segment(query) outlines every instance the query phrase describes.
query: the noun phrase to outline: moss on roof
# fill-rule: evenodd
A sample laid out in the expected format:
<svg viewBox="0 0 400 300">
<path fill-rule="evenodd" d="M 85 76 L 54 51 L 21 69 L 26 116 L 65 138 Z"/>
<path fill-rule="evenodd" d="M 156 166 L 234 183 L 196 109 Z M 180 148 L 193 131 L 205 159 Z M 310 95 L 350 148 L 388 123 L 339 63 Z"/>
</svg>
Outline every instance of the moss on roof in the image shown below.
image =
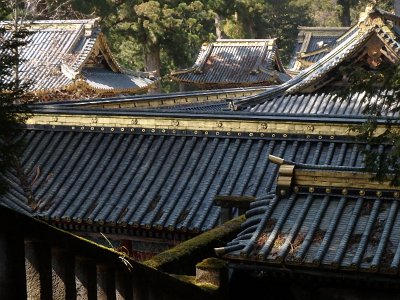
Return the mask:
<svg viewBox="0 0 400 300">
<path fill-rule="evenodd" d="M 196 265 L 196 267 L 201 269 L 205 268 L 210 269 L 220 269 L 226 266 L 227 264 L 227 262 L 221 259 L 212 257 L 210 258 L 204 259 L 204 260 Z"/>
<path fill-rule="evenodd" d="M 192 253 L 208 247 L 217 241 L 222 239 L 240 230 L 240 225 L 245 221 L 245 216 L 243 215 L 227 222 L 216 228 L 206 232 L 187 241 L 181 243 L 173 248 L 163 252 L 144 262 L 146 265 L 156 269 L 162 269 L 163 266 L 174 262 L 178 262 L 181 258 L 190 256 Z"/>
</svg>

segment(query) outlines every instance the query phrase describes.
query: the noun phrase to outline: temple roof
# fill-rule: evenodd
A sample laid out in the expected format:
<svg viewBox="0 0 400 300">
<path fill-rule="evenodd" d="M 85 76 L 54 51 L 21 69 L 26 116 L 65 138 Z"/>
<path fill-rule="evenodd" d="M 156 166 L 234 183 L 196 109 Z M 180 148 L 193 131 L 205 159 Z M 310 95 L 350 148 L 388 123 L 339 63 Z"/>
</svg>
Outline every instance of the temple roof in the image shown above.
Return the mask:
<svg viewBox="0 0 400 300">
<path fill-rule="evenodd" d="M 267 160 L 270 154 L 307 163 L 340 166 L 362 166 L 362 158 L 357 145 L 348 136 L 348 123 L 327 123 L 321 119 L 311 129 L 309 120 L 296 117 L 289 121 L 281 117 L 261 118 L 195 114 L 187 112 L 177 113 L 106 111 L 76 111 L 63 109 L 55 112 L 37 110 L 32 118 L 28 120 L 28 127 L 24 135 L 27 145 L 21 161 L 25 176 L 21 178 L 21 173 L 13 172 L 6 174 L 11 186 L 10 191 L 1 197 L 1 202 L 5 205 L 67 228 L 71 225 L 84 228 L 116 228 L 133 231 L 138 230 L 164 232 L 199 233 L 210 229 L 218 224 L 220 208 L 214 205 L 214 198 L 218 195 L 254 196 L 259 197 L 273 190 L 278 168 Z"/>
<path fill-rule="evenodd" d="M 385 90 L 381 90 L 377 89 L 375 94 L 371 97 L 362 92 L 358 92 L 344 95 L 340 88 L 327 88 L 311 93 L 304 93 L 284 94 L 276 97 L 264 102 L 248 108 L 244 109 L 245 112 L 261 114 L 304 115 L 310 115 L 329 116 L 333 118 L 342 118 L 365 117 L 367 113 L 366 110 L 369 104 L 378 102 L 393 96 L 393 92 Z M 388 109 L 382 109 L 381 113 L 381 117 L 386 117 L 391 118 L 399 116 L 399 113 Z"/>
<path fill-rule="evenodd" d="M 364 17 L 360 19 L 360 22 L 343 35 L 332 50 L 316 62 L 286 82 L 280 85 L 272 87 L 267 87 L 266 91 L 255 96 L 246 97 L 241 99 L 232 99 L 235 109 L 244 109 L 270 100 L 283 95 L 288 95 L 306 93 L 313 93 L 327 86 L 343 85 L 340 69 L 342 67 L 347 67 L 354 63 L 365 64 L 372 69 L 379 67 L 379 65 L 384 63 L 393 64 L 398 64 L 400 57 L 400 47 L 398 30 L 397 28 L 400 24 L 400 18 L 375 8 L 365 13 Z"/>
<path fill-rule="evenodd" d="M 228 98 L 238 98 L 258 94 L 266 89 L 262 87 L 243 87 L 241 88 L 236 88 L 194 91 L 176 92 L 172 93 L 152 94 L 128 95 L 90 99 L 85 99 L 62 101 L 49 101 L 45 103 L 35 103 L 37 107 L 76 109 L 104 109 L 117 110 L 154 109 L 171 109 L 188 106 L 192 106 L 194 110 L 198 104 L 201 107 L 209 104 L 213 105 L 215 101 L 220 102 Z M 223 106 L 227 108 L 228 104 L 225 102 Z"/>
<path fill-rule="evenodd" d="M 373 25 L 366 21 L 351 29 L 328 54 L 294 78 L 279 86 L 269 87 L 263 93 L 232 101 L 242 111 L 224 111 L 223 95 L 211 91 L 158 96 L 157 106 L 170 100 L 178 105 L 154 109 L 137 109 L 136 103 L 143 101 L 150 107 L 156 99 L 152 96 L 107 99 L 36 106 L 24 132 L 27 146 L 21 160 L 22 170 L 7 172 L 6 177 L 11 189 L 0 197 L 0 202 L 4 205 L 64 228 L 85 231 L 105 231 L 124 235 L 175 240 L 175 234 L 187 237 L 213 228 L 219 224 L 221 208 L 214 203 L 217 196 L 249 196 L 257 199 L 248 210 L 242 232 L 225 247 L 217 250 L 225 259 L 251 265 L 256 269 L 266 265 L 328 268 L 338 270 L 354 270 L 397 274 L 400 260 L 400 252 L 398 200 L 400 191 L 385 184 L 373 184 L 362 170 L 364 166 L 362 150 L 367 146 L 355 140 L 349 128 L 366 120 L 360 95 L 356 95 L 349 101 L 342 101 L 337 97 L 335 88 L 325 84 L 329 75 L 346 61 L 369 54 L 364 51 L 372 40 L 385 44 L 385 59 L 397 62 L 400 48 L 395 34 L 378 20 L 388 17 L 392 23 L 398 20 L 379 11 L 374 11 Z M 185 100 L 193 97 L 215 101 L 200 104 Z"/>
<path fill-rule="evenodd" d="M 26 24 L 26 28 L 30 33 L 27 38 L 28 42 L 21 51 L 21 57 L 23 61 L 20 66 L 19 75 L 24 82 L 31 81 L 30 91 L 41 94 L 62 90 L 69 90 L 74 89 L 79 85 L 93 91 L 104 93 L 108 92 L 115 93 L 134 93 L 148 89 L 156 80 L 151 74 L 137 73 L 124 69 L 117 63 L 108 46 L 97 19 L 88 19 L 84 20 L 67 20 L 33 21 Z M 11 30 L 10 23 L 1 21 L 1 25 Z"/>
<path fill-rule="evenodd" d="M 331 269 L 350 271 L 387 273 L 397 275 L 400 265 L 400 238 L 399 188 L 391 186 L 388 181 L 383 183 L 371 181 L 372 174 L 361 172 L 360 168 L 323 166 L 289 163 L 272 157 L 271 161 L 279 162 L 280 170 L 277 179 L 277 189 L 253 202 L 250 209 L 246 212 L 246 220 L 242 227 L 242 232 L 225 247 L 217 249 L 218 253 L 227 259 L 252 264 L 254 269 L 262 265 L 284 265 L 288 267 Z"/>
<path fill-rule="evenodd" d="M 336 43 L 339 37 L 348 31 L 350 27 L 309 27 L 299 26 L 298 36 L 293 57 L 288 68 L 291 71 L 299 71 L 314 63 L 327 54 Z"/>
<path fill-rule="evenodd" d="M 171 73 L 171 78 L 176 81 L 184 83 L 190 83 L 203 88 L 220 88 L 278 84 L 287 81 L 290 77 L 286 73 L 282 65 L 278 54 L 278 50 L 275 39 L 237 40 L 233 39 L 229 40 L 222 39 L 210 44 L 204 44 L 201 49 L 195 64 L 189 69 L 178 70 Z"/>
</svg>

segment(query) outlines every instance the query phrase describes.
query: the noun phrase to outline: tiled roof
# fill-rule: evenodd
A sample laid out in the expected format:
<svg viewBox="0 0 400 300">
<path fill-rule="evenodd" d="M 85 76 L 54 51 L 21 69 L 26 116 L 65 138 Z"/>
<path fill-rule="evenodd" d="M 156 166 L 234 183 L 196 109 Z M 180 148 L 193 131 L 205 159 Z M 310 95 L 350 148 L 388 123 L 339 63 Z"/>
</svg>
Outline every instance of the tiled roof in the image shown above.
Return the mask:
<svg viewBox="0 0 400 300">
<path fill-rule="evenodd" d="M 217 102 L 220 107 L 225 108 L 229 107 L 227 103 L 221 103 L 228 98 L 235 98 L 257 94 L 265 90 L 263 87 L 242 87 L 240 88 L 218 89 L 211 90 L 191 91 L 157 94 L 128 95 L 103 98 L 75 100 L 61 101 L 55 101 L 43 103 L 36 103 L 35 107 L 48 107 L 74 109 L 104 109 L 119 109 L 123 110 L 136 109 L 175 109 L 173 108 L 188 110 L 208 110 L 207 106 L 210 105 L 210 110 L 216 110 L 213 107 Z M 196 107 L 198 103 L 199 108 Z"/>
<path fill-rule="evenodd" d="M 31 21 L 26 27 L 30 32 L 27 45 L 22 48 L 21 57 L 23 61 L 20 67 L 19 74 L 22 80 L 32 82 L 30 90 L 36 92 L 46 92 L 72 88 L 74 84 L 81 81 L 96 89 L 112 91 L 115 89 L 129 91 L 139 91 L 155 82 L 144 76 L 133 76 L 125 74 L 113 57 L 109 49 L 96 19 L 86 20 Z M 102 77 L 107 76 L 106 86 L 100 78 L 98 69 L 91 69 L 92 59 L 102 59 L 103 56 L 108 58 L 108 67 L 103 66 Z M 0 26 L 7 26 L 8 22 L 2 22 Z M 95 84 L 96 80 L 104 84 L 99 87 L 99 83 Z M 126 83 L 123 86 L 119 85 L 121 81 Z M 85 72 L 81 71 L 85 66 Z M 94 52 L 101 50 L 98 54 Z M 129 83 L 127 77 L 131 79 Z"/>
<path fill-rule="evenodd" d="M 355 61 L 361 55 L 364 50 L 363 46 L 370 40 L 372 36 L 376 36 L 380 40 L 388 47 L 390 47 L 392 53 L 398 56 L 396 59 L 400 59 L 400 45 L 396 38 L 396 33 L 392 32 L 388 32 L 386 26 L 374 25 L 366 25 L 362 22 L 354 27 L 340 39 L 340 42 L 326 55 L 314 64 L 303 70 L 297 75 L 288 81 L 278 86 L 267 88 L 266 91 L 255 96 L 234 100 L 234 105 L 236 109 L 242 109 L 259 104 L 263 103 L 271 99 L 284 95 L 300 93 L 308 93 L 316 91 L 333 81 L 334 77 L 331 73 L 338 68 L 345 62 Z M 333 77 L 328 78 L 330 73 Z"/>
<path fill-rule="evenodd" d="M 285 94 L 269 99 L 266 101 L 244 109 L 239 112 L 232 112 L 226 99 L 194 103 L 177 104 L 168 106 L 159 106 L 138 108 L 135 110 L 165 112 L 172 111 L 176 112 L 183 111 L 223 114 L 258 115 L 273 115 L 292 116 L 296 115 L 304 117 L 327 116 L 334 118 L 345 118 L 349 121 L 354 118 L 366 118 L 366 114 L 365 110 L 368 104 L 377 100 L 383 100 L 388 95 L 393 94 L 388 91 L 377 91 L 374 97 L 369 98 L 365 97 L 365 93 L 356 93 L 344 95 L 340 88 L 334 87 L 328 87 L 313 93 L 305 93 Z M 380 111 L 383 117 L 395 117 L 399 114 L 388 109 Z"/>
<path fill-rule="evenodd" d="M 227 87 L 234 87 L 258 85 L 268 85 L 280 83 L 287 81 L 290 77 L 286 73 L 281 63 L 277 52 L 278 50 L 274 39 L 267 39 L 265 40 L 219 40 L 213 43 L 203 45 L 203 46 L 193 67 L 189 69 L 172 72 L 171 76 L 174 80 L 185 83 L 192 83 L 204 87 L 212 87 L 216 88 Z"/>
<path fill-rule="evenodd" d="M 25 137 L 28 145 L 21 162 L 29 184 L 24 190 L 30 190 L 37 204 L 30 209 L 31 215 L 47 219 L 55 223 L 93 225 L 99 226 L 166 230 L 178 232 L 201 232 L 212 228 L 218 224 L 219 210 L 213 202 L 216 195 L 243 195 L 260 197 L 273 189 L 278 167 L 267 160 L 269 154 L 309 163 L 345 166 L 361 166 L 361 157 L 357 145 L 347 140 L 324 140 L 317 136 L 313 141 L 310 137 L 276 138 L 274 134 L 264 138 L 223 136 L 210 132 L 197 137 L 193 132 L 179 133 L 144 133 L 140 130 L 123 133 L 114 133 L 108 129 L 92 131 L 89 127 L 72 129 L 67 127 L 50 127 L 45 130 L 26 130 Z M 12 182 L 11 190 L 0 198 L 4 205 L 24 211 L 28 210 L 26 197 L 15 174 L 10 174 L 9 178 Z"/>
<path fill-rule="evenodd" d="M 325 56 L 317 62 L 299 73 L 299 74 L 288 81 L 276 87 L 271 87 L 264 92 L 252 97 L 245 98 L 237 100 L 235 102 L 236 107 L 241 108 L 250 106 L 267 101 L 269 99 L 288 93 L 292 90 L 293 92 L 298 92 L 300 88 L 308 84 L 313 80 L 318 79 L 338 65 L 351 53 L 357 48 L 357 46 L 367 39 L 373 32 L 368 32 L 359 34 L 359 30 L 356 30 L 345 39 L 341 43 Z"/>
<path fill-rule="evenodd" d="M 365 116 L 364 110 L 369 102 L 364 93 L 356 93 L 347 96 L 350 98 L 344 98 L 342 97 L 338 88 L 326 88 L 313 93 L 288 94 L 282 95 L 248 108 L 244 110 L 252 113 L 275 114 L 294 115 L 292 114 L 307 115 L 326 115 L 338 117 L 344 117 Z M 382 100 L 385 98 L 388 92 L 382 91 L 377 91 L 376 96 L 371 99 L 372 102 L 378 99 Z M 398 112 L 394 113 L 391 111 L 382 111 L 382 115 L 388 117 L 398 116 Z"/>
<path fill-rule="evenodd" d="M 214 112 L 219 113 L 222 111 L 228 111 L 229 107 L 228 103 L 224 100 L 221 100 L 217 101 L 212 101 L 200 103 L 179 104 L 175 105 L 160 107 L 155 107 L 154 110 L 161 111 L 165 110 L 182 111 L 193 111 L 212 113 Z"/>
<path fill-rule="evenodd" d="M 298 71 L 306 67 L 300 63 L 299 58 L 300 58 L 310 63 L 314 63 L 326 55 L 335 44 L 339 37 L 341 36 L 349 30 L 349 27 L 307 27 L 299 26 L 299 31 L 294 53 L 293 57 L 289 65 L 288 69 L 295 71 Z"/>
<path fill-rule="evenodd" d="M 149 79 L 136 76 L 128 74 L 117 73 L 111 72 L 102 68 L 82 68 L 82 74 L 87 84 L 97 90 L 117 90 L 125 91 L 131 89 L 133 85 L 140 89 L 144 89 L 148 87 L 149 83 Z"/>
<path fill-rule="evenodd" d="M 226 258 L 236 261 L 255 263 L 260 265 L 273 264 L 310 268 L 320 268 L 370 272 L 388 273 L 398 275 L 400 264 L 400 232 L 399 191 L 388 185 L 370 183 L 370 175 L 349 169 L 345 170 L 338 168 L 323 172 L 325 175 L 330 173 L 336 182 L 330 184 L 329 179 L 315 180 L 313 176 L 325 168 L 314 166 L 314 170 L 303 171 L 291 192 L 282 198 L 276 193 L 270 193 L 252 203 L 250 208 L 246 213 L 247 218 L 242 227 L 242 232 L 225 247 L 218 249 L 218 252 Z M 371 184 L 375 187 L 372 190 L 365 187 Z M 313 186 L 302 185 L 301 181 Z"/>
</svg>

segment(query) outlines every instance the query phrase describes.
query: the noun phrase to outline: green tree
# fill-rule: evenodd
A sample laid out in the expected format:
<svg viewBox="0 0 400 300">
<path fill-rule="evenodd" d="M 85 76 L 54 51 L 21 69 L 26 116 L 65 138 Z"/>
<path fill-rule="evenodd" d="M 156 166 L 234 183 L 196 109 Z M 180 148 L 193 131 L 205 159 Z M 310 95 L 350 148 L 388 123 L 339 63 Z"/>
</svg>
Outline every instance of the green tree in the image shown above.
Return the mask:
<svg viewBox="0 0 400 300">
<path fill-rule="evenodd" d="M 127 67 L 152 72 L 157 76 L 163 76 L 169 73 L 169 68 L 176 68 L 194 59 L 202 43 L 213 38 L 213 16 L 201 1 L 181 1 L 175 0 L 153 1 L 130 0 L 111 3 L 107 1 L 101 1 L 91 8 L 103 18 L 104 27 L 108 28 L 107 35 L 117 53 L 121 63 Z M 74 6 L 79 9 L 85 9 L 88 14 L 88 7 Z"/>
<path fill-rule="evenodd" d="M 277 38 L 277 42 L 281 52 L 284 62 L 288 62 L 290 56 L 298 33 L 298 25 L 304 26 L 311 25 L 312 23 L 308 6 L 297 1 L 289 0 L 270 0 L 266 1 L 262 0 L 233 0 L 229 8 L 224 8 L 217 11 L 215 7 L 209 6 L 213 11 L 224 18 L 220 23 L 222 29 L 223 35 L 229 38 L 254 38 L 258 39 L 271 38 Z"/>
<path fill-rule="evenodd" d="M 378 1 L 364 0 L 337 0 L 340 23 L 341 26 L 348 27 L 354 25 L 358 20 L 360 12 L 364 11 L 367 5 L 373 3 L 377 3 L 381 9 L 383 9 L 391 11 L 393 7 L 393 0 L 382 0 Z"/>
<path fill-rule="evenodd" d="M 285 65 L 288 63 L 293 50 L 298 33 L 298 26 L 309 26 L 313 24 L 308 7 L 290 0 L 271 0 L 267 2 L 267 7 L 263 14 L 263 25 L 259 34 L 262 36 L 272 38 L 277 38 L 277 43 L 279 47 L 282 59 Z"/>
<path fill-rule="evenodd" d="M 102 17 L 103 28 L 119 61 L 127 68 L 148 71 L 153 71 L 160 76 L 166 76 L 171 70 L 187 67 L 193 64 L 202 43 L 215 40 L 217 38 L 278 38 L 277 42 L 285 63 L 292 53 L 298 31 L 297 26 L 339 26 L 353 24 L 358 20 L 359 14 L 371 0 L 265 0 L 187 0 L 183 1 L 173 0 L 146 1 L 142 0 L 91 0 L 87 1 L 69 0 L 57 0 L 61 1 L 73 1 L 73 8 L 86 15 Z M 393 0 L 381 0 L 378 5 L 383 9 L 392 10 Z M 170 91 L 169 87 L 165 88 L 166 81 L 163 82 L 164 91 Z"/>
<path fill-rule="evenodd" d="M 345 101 L 351 101 L 355 94 L 360 96 L 364 104 L 363 114 L 366 116 L 366 121 L 362 124 L 353 126 L 352 130 L 357 134 L 356 139 L 361 142 L 369 144 L 367 148 L 362 149 L 362 152 L 365 156 L 365 171 L 374 173 L 373 179 L 380 182 L 390 180 L 393 185 L 400 186 L 400 180 L 400 101 L 400 65 L 395 65 L 387 63 L 383 63 L 379 68 L 371 69 L 367 69 L 363 66 L 351 66 L 343 68 L 341 71 L 347 79 L 348 83 L 346 87 L 342 89 L 339 95 Z"/>
<path fill-rule="evenodd" d="M 191 66 L 195 60 L 202 43 L 212 41 L 218 38 L 278 38 L 278 44 L 286 61 L 290 55 L 297 35 L 297 25 L 311 25 L 307 6 L 300 4 L 293 0 L 265 0 L 188 0 L 184 1 L 172 0 L 151 1 L 135 0 L 120 1 L 100 0 L 86 2 L 76 1 L 73 7 L 84 13 L 102 17 L 103 27 L 118 59 L 125 67 L 145 71 L 153 71 L 157 76 L 166 77 L 172 70 Z M 167 79 L 163 84 L 163 92 L 170 91 L 169 87 L 166 88 Z"/>
<path fill-rule="evenodd" d="M 0 122 L 0 172 L 2 176 L 0 178 L 0 192 L 2 193 L 6 190 L 7 186 L 4 176 L 12 167 L 16 168 L 17 172 L 22 171 L 19 167 L 19 156 L 20 152 L 23 148 L 23 142 L 19 137 L 24 123 L 28 115 L 28 112 L 26 104 L 28 100 L 26 95 L 26 91 L 30 83 L 21 81 L 18 74 L 18 67 L 21 63 L 20 54 L 20 49 L 25 43 L 28 32 L 19 26 L 10 28 L 12 29 L 7 31 L 6 24 L 0 25 Z M 0 16 L 2 20 L 13 14 L 7 5 L 0 5 Z M 13 23 L 18 26 L 18 19 Z"/>
<path fill-rule="evenodd" d="M 339 18 L 340 7 L 336 4 L 336 0 L 322 0 L 318 1 L 310 0 L 295 0 L 296 4 L 298 5 L 307 7 L 308 12 L 310 17 L 312 21 L 312 25 L 315 26 L 330 27 L 341 26 Z"/>
<path fill-rule="evenodd" d="M 224 27 L 225 27 L 228 19 L 234 14 L 235 10 L 235 0 L 203 0 L 204 6 L 205 4 L 206 9 L 210 11 L 214 18 L 215 34 L 217 39 L 225 38 L 227 37 L 224 31 Z"/>
</svg>

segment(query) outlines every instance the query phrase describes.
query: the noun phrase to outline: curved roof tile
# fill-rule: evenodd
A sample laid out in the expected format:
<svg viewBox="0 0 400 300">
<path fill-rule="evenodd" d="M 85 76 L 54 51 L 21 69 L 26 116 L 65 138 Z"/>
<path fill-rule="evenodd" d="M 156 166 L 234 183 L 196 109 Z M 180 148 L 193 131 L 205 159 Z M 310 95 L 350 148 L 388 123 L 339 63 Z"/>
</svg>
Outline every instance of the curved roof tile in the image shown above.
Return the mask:
<svg viewBox="0 0 400 300">
<path fill-rule="evenodd" d="M 172 72 L 171 76 L 174 80 L 185 83 L 191 83 L 205 87 L 209 86 L 218 87 L 233 87 L 257 85 L 267 85 L 279 83 L 286 81 L 291 77 L 286 73 L 281 63 L 277 52 L 278 50 L 274 39 L 269 39 L 261 40 L 219 40 L 211 44 L 207 44 L 203 46 L 193 67 L 189 69 Z"/>
<path fill-rule="evenodd" d="M 22 81 L 30 83 L 29 90 L 33 92 L 46 92 L 71 88 L 81 77 L 82 68 L 86 66 L 86 73 L 95 73 L 99 71 L 94 69 L 89 72 L 86 63 L 92 54 L 96 44 L 101 44 L 103 55 L 107 56 L 113 65 L 103 69 L 103 74 L 114 78 L 114 80 L 109 80 L 108 85 L 104 85 L 99 89 L 116 90 L 121 90 L 120 82 L 126 82 L 123 86 L 124 91 L 129 92 L 136 92 L 152 85 L 155 81 L 144 76 L 130 75 L 126 74 L 116 62 L 109 50 L 96 19 L 88 19 L 86 20 L 65 20 L 43 21 L 33 21 L 26 24 L 27 29 L 30 33 L 27 38 L 27 44 L 22 48 L 21 55 L 22 62 L 19 68 L 19 75 Z M 88 80 L 88 85 L 96 89 L 98 87 L 93 84 L 93 79 L 89 82 Z M 7 26 L 8 22 L 1 22 L 0 26 Z M 6 37 L 11 37 L 10 31 Z M 127 76 L 132 80 L 126 81 Z"/>
</svg>

